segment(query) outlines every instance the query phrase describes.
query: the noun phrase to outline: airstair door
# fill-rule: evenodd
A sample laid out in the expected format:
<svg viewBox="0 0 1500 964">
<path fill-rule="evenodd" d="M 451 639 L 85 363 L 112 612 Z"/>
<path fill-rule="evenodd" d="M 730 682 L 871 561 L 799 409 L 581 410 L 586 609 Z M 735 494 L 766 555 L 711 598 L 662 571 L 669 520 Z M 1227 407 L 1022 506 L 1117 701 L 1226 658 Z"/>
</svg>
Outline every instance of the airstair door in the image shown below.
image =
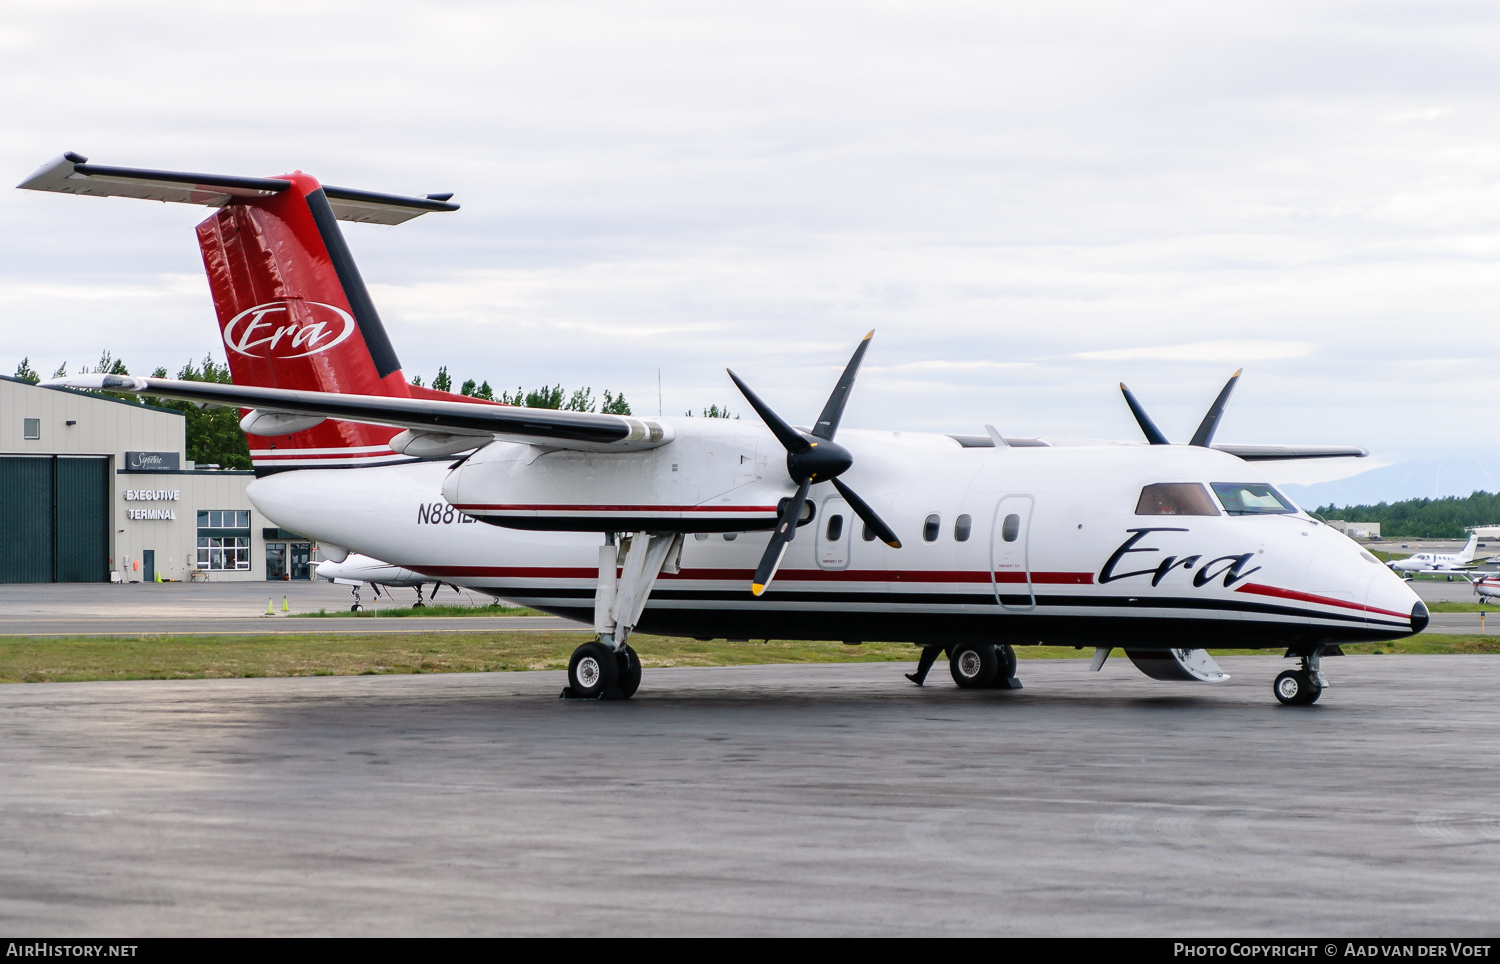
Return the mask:
<svg viewBox="0 0 1500 964">
<path fill-rule="evenodd" d="M 817 529 L 817 559 L 819 567 L 825 569 L 847 569 L 850 563 L 851 536 L 857 522 L 846 501 L 838 497 L 830 497 L 823 502 L 821 510 L 809 527 Z"/>
<path fill-rule="evenodd" d="M 1034 501 L 1031 495 L 1006 495 L 997 505 L 992 532 L 991 549 L 991 569 L 993 585 L 997 601 L 1004 609 L 1012 611 L 1029 611 L 1036 608 L 1029 567 L 1029 533 Z"/>
</svg>

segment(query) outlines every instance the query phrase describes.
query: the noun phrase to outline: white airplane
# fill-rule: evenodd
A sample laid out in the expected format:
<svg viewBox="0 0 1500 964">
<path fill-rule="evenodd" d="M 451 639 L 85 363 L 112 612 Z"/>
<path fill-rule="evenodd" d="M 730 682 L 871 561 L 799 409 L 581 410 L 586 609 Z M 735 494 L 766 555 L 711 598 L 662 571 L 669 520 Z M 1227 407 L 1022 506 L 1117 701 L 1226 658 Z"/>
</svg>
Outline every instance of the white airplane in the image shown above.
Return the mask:
<svg viewBox="0 0 1500 964">
<path fill-rule="evenodd" d="M 1475 595 L 1482 601 L 1494 599 L 1500 599 L 1500 574 L 1489 573 L 1485 574 L 1475 573 L 1471 576 L 1465 573 L 1465 578 L 1469 579 L 1473 587 Z"/>
<path fill-rule="evenodd" d="M 426 604 L 423 599 L 426 586 L 432 584 L 431 596 L 434 600 L 443 583 L 423 574 L 358 553 L 348 553 L 340 560 L 329 559 L 319 563 L 315 570 L 316 577 L 338 584 L 352 587 L 352 612 L 363 611 L 359 588 L 368 584 L 378 597 L 383 586 L 388 597 L 390 588 L 414 588 L 418 597 L 412 608 L 424 608 Z"/>
<path fill-rule="evenodd" d="M 1425 552 L 1389 562 L 1390 568 L 1398 572 L 1410 574 L 1427 573 L 1452 573 L 1470 567 L 1473 563 L 1478 538 L 1476 534 L 1471 533 L 1466 545 L 1456 553 L 1435 553 Z"/>
<path fill-rule="evenodd" d="M 1014 645 L 1093 646 L 1097 670 L 1115 646 L 1155 679 L 1226 680 L 1205 647 L 1284 646 L 1300 665 L 1277 676 L 1272 690 L 1282 703 L 1311 704 L 1327 686 L 1320 658 L 1342 643 L 1394 639 L 1426 628 L 1427 608 L 1403 581 L 1355 543 L 1296 508 L 1254 466 L 1268 459 L 1365 455 L 1350 448 L 1211 444 L 1238 372 L 1226 384 L 1188 445 L 1171 445 L 1130 392 L 1120 386 L 1150 445 L 1007 438 L 988 425 L 984 436 L 838 429 L 870 336 L 860 343 L 819 417 L 807 429 L 791 426 L 732 372 L 731 378 L 766 424 L 710 419 L 647 418 L 484 405 L 408 385 L 334 220 L 402 221 L 428 210 L 453 210 L 446 197 L 404 198 L 323 187 L 305 173 L 258 179 L 105 168 L 64 154 L 20 185 L 38 190 L 145 197 L 221 207 L 197 229 L 236 385 L 95 374 L 45 384 L 134 392 L 242 407 L 258 474 L 248 493 L 257 508 L 284 528 L 549 612 L 593 622 L 599 638 L 579 646 L 570 660 L 568 693 L 582 697 L 629 697 L 640 683 L 640 662 L 628 642 L 633 631 L 701 637 L 904 641 L 923 647 L 916 682 L 944 651 L 955 683 L 970 688 L 1016 686 Z"/>
</svg>

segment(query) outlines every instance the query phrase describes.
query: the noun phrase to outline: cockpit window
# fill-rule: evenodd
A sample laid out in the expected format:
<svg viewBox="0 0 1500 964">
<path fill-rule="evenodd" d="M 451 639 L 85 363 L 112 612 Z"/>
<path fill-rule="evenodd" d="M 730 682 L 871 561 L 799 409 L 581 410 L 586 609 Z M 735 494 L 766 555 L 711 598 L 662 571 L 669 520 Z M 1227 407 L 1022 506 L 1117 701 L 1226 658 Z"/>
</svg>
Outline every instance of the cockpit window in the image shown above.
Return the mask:
<svg viewBox="0 0 1500 964">
<path fill-rule="evenodd" d="M 1173 515 L 1216 516 L 1220 514 L 1203 483 L 1158 483 L 1145 486 L 1142 491 L 1135 511 L 1136 515 Z"/>
<path fill-rule="evenodd" d="M 1286 514 L 1298 512 L 1297 507 L 1267 483 L 1212 483 L 1212 487 L 1227 513 L 1233 515 L 1260 514 Z"/>
</svg>

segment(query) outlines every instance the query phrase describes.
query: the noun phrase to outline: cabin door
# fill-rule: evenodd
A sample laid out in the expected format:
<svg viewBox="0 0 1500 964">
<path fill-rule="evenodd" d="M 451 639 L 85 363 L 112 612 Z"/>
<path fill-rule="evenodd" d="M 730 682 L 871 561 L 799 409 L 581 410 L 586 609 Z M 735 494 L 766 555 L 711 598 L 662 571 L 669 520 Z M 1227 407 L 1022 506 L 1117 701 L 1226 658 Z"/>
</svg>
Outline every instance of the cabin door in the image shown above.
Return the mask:
<svg viewBox="0 0 1500 964">
<path fill-rule="evenodd" d="M 1034 501 L 1031 495 L 1007 495 L 1000 500 L 994 518 L 991 545 L 991 569 L 993 586 L 998 603 L 1008 611 L 1029 611 L 1036 608 L 1029 567 L 1029 533 Z"/>
</svg>

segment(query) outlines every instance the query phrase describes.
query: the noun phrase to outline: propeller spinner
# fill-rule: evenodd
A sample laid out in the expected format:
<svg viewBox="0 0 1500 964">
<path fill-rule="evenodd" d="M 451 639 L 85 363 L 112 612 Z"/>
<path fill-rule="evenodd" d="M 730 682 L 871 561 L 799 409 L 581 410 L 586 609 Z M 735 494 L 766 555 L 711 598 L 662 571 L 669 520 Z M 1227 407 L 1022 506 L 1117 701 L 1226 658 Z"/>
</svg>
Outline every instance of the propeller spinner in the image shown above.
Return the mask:
<svg viewBox="0 0 1500 964">
<path fill-rule="evenodd" d="M 900 548 L 900 540 L 873 509 L 838 477 L 852 466 L 853 458 L 849 451 L 833 441 L 858 369 L 873 334 L 872 330 L 859 344 L 829 398 L 810 434 L 799 432 L 782 419 L 731 370 L 729 375 L 752 407 L 787 451 L 786 465 L 789 476 L 798 486 L 796 494 L 785 502 L 770 541 L 754 576 L 751 592 L 758 597 L 769 586 L 795 534 L 796 523 L 802 512 L 813 483 L 828 480 L 873 533 L 893 548 Z"/>
</svg>

